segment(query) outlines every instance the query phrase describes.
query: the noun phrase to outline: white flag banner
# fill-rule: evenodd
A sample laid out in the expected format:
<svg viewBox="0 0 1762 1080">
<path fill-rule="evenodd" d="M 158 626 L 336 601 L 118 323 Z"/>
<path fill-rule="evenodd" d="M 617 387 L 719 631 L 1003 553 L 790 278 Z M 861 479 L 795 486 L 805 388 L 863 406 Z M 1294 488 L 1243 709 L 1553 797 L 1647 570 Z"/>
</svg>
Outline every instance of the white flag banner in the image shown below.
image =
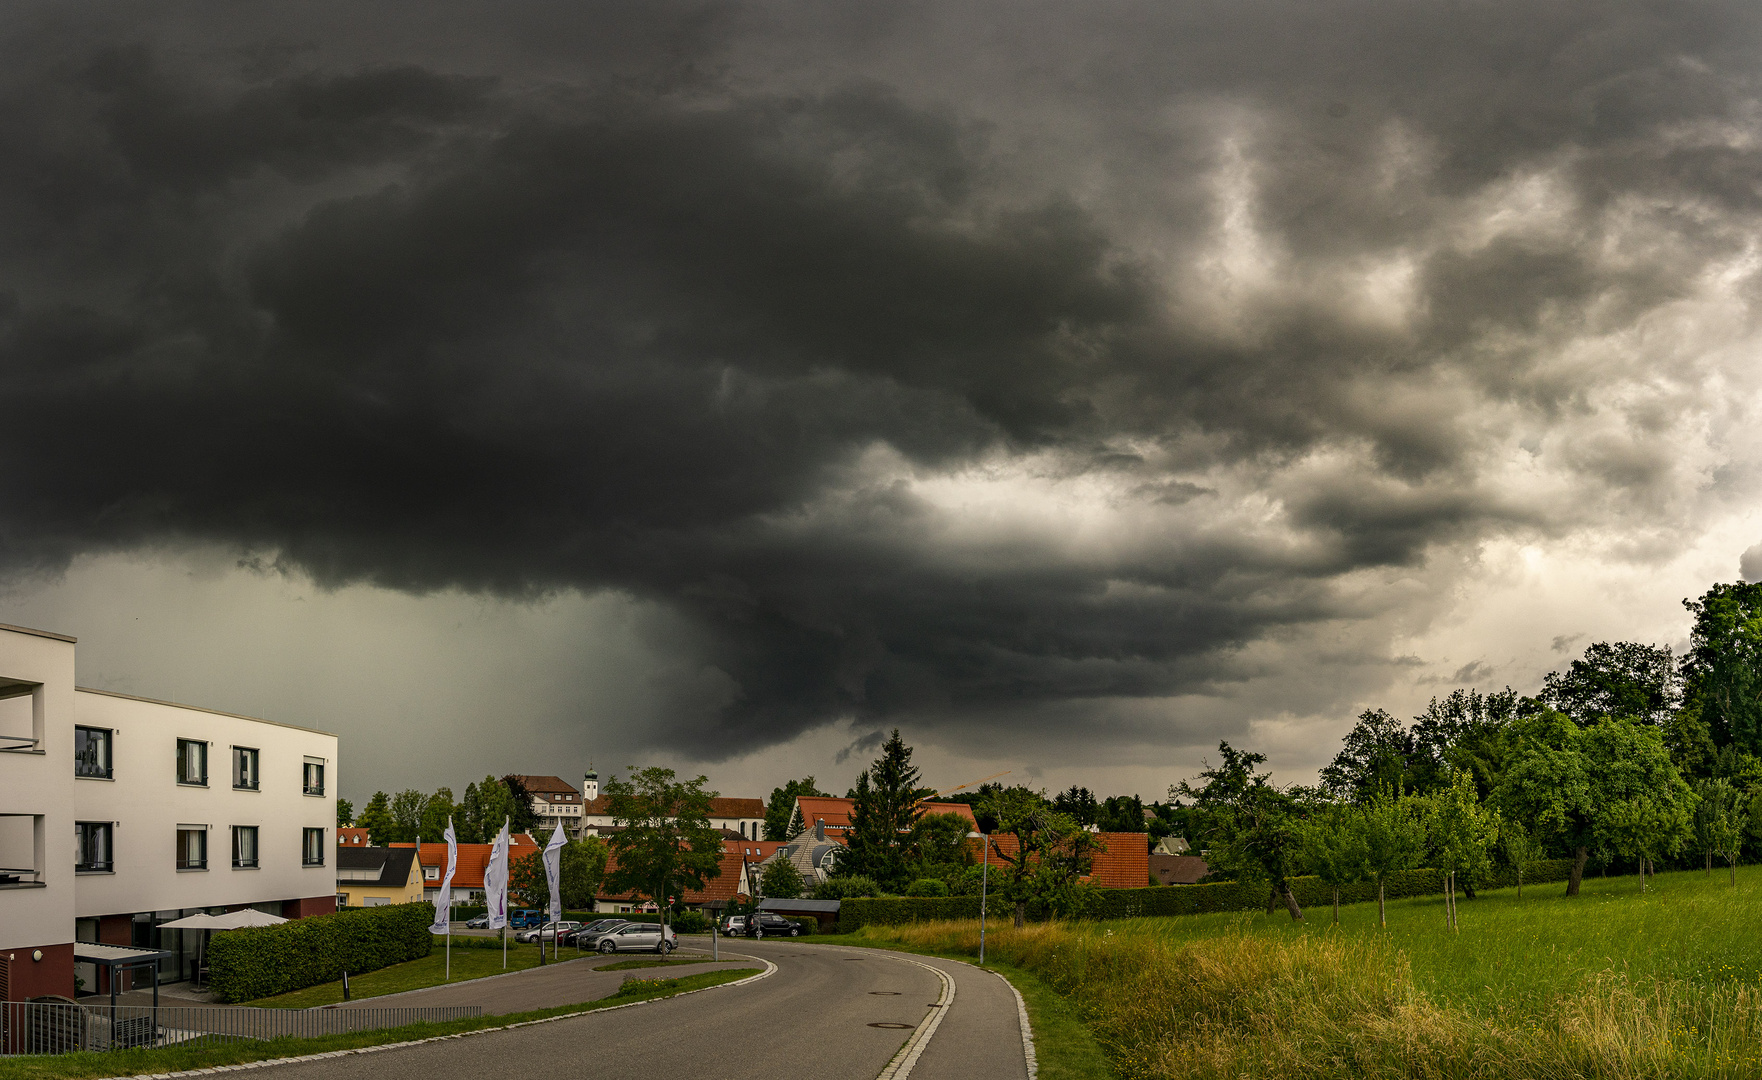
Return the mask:
<svg viewBox="0 0 1762 1080">
<path fill-rule="evenodd" d="M 508 825 L 506 821 L 494 841 L 489 861 L 484 872 L 485 897 L 488 910 L 488 929 L 501 929 L 507 925 L 507 889 L 509 874 L 508 858 L 509 836 Z"/>
<path fill-rule="evenodd" d="M 446 867 L 439 891 L 435 899 L 435 914 L 430 929 L 433 934 L 446 934 L 450 932 L 451 885 L 457 864 L 457 839 L 451 816 L 443 835 L 447 845 L 447 858 Z"/>
<path fill-rule="evenodd" d="M 552 923 L 561 920 L 562 908 L 560 893 L 560 852 L 567 842 L 563 826 L 559 823 L 544 850 L 542 858 L 549 888 L 549 918 Z"/>
</svg>

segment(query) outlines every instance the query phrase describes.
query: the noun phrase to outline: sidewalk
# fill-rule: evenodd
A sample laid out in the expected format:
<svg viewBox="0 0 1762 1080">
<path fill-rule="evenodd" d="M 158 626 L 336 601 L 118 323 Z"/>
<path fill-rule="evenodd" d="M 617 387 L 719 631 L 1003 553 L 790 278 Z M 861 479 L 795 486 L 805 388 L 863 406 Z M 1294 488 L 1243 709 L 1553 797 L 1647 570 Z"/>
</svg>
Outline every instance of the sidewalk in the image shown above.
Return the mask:
<svg viewBox="0 0 1762 1080">
<path fill-rule="evenodd" d="M 594 968 L 634 959 L 650 959 L 651 954 L 588 955 L 518 972 L 355 1001 L 330 1008 L 421 1007 L 449 1005 L 481 1005 L 486 1015 L 498 1015 L 586 1002 L 609 996 L 628 978 L 679 978 L 708 971 L 764 966 L 758 961 L 723 947 L 721 964 L 709 962 L 708 952 L 683 947 L 674 955 L 682 960 L 700 954 L 705 962 L 618 971 L 598 971 Z"/>
</svg>

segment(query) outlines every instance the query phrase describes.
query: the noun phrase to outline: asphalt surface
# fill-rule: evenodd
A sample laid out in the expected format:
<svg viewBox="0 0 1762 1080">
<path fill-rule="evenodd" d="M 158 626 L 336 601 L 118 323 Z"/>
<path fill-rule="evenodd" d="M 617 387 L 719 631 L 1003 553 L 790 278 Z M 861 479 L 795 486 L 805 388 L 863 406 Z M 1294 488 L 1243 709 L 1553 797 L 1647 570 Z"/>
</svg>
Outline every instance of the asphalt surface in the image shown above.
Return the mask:
<svg viewBox="0 0 1762 1080">
<path fill-rule="evenodd" d="M 437 1076 L 526 1074 L 535 1069 L 612 1080 L 697 1075 L 739 1080 L 808 1076 L 821 1080 L 875 1080 L 937 1011 L 945 986 L 930 966 L 947 973 L 955 990 L 927 1042 L 921 1040 L 909 1074 L 913 1080 L 1028 1080 L 1015 997 L 1003 979 L 968 965 L 866 949 L 784 942 L 724 942 L 723 957 L 762 957 L 777 965 L 775 974 L 755 982 L 533 1026 L 371 1053 L 282 1065 L 263 1064 L 280 1076 L 329 1080 L 432 1080 Z M 591 961 L 575 961 L 489 980 L 362 1001 L 361 1005 L 482 1004 L 486 1012 L 501 1013 L 588 1000 L 610 993 L 624 977 L 672 977 L 712 968 L 711 964 L 595 973 Z"/>
</svg>

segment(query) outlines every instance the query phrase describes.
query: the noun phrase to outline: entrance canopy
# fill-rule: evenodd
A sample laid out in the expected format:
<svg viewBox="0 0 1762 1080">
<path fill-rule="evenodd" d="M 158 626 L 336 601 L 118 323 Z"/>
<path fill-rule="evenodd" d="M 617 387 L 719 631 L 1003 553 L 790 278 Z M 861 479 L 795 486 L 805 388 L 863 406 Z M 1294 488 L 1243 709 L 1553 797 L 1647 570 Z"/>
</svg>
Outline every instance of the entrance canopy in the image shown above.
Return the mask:
<svg viewBox="0 0 1762 1080">
<path fill-rule="evenodd" d="M 110 998 L 113 1007 L 117 994 L 117 976 L 120 971 L 148 967 L 153 970 L 154 990 L 154 1007 L 158 1004 L 159 960 L 176 955 L 167 951 L 98 943 L 76 942 L 74 953 L 76 962 L 90 963 L 109 970 Z"/>
</svg>

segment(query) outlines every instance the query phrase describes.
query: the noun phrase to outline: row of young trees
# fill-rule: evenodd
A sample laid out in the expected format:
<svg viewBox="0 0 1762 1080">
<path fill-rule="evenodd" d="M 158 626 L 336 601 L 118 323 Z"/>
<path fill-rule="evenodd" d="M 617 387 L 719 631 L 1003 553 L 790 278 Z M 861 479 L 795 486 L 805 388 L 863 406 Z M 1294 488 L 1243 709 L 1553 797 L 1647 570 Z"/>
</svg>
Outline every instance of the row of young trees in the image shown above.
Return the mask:
<svg viewBox="0 0 1762 1080">
<path fill-rule="evenodd" d="M 1548 674 L 1537 696 L 1457 690 L 1406 725 L 1379 709 L 1363 713 L 1316 788 L 1276 785 L 1256 768 L 1265 758 L 1220 744 L 1221 762 L 1171 789 L 1168 816 L 1195 842 L 1222 876 L 1265 882 L 1296 919 L 1302 917 L 1289 882 L 1298 873 L 1315 873 L 1337 888 L 1425 865 L 1444 874 L 1447 918 L 1453 923 L 1458 884 L 1469 898 L 1497 860 L 1517 870 L 1543 856 L 1572 859 L 1567 895 L 1577 895 L 1588 859 L 1632 861 L 1644 876 L 1662 860 L 1723 861 L 1734 878 L 1739 859 L 1762 848 L 1762 584 L 1719 584 L 1685 606 L 1694 617 L 1689 655 L 1678 661 L 1668 648 L 1624 642 L 1593 644 L 1564 670 Z"/>
<path fill-rule="evenodd" d="M 516 775 L 497 778 L 492 775 L 467 786 L 462 800 L 455 802 L 452 788 L 444 786 L 429 794 L 409 788 L 392 795 L 378 790 L 357 815 L 346 801 L 339 800 L 339 826 L 353 825 L 369 830 L 369 842 L 377 847 L 392 843 L 441 842 L 447 822 L 451 820 L 460 843 L 486 843 L 492 841 L 505 820 L 513 832 L 529 831 L 537 825 L 529 794 Z"/>
</svg>

